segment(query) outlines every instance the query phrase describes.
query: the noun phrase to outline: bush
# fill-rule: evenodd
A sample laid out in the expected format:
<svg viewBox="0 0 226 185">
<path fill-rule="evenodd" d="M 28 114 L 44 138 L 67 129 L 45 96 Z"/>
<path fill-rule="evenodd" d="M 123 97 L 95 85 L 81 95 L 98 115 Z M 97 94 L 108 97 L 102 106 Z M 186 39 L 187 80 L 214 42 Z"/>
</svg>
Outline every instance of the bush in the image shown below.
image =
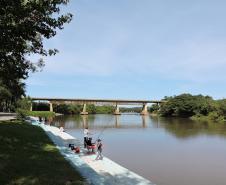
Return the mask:
<svg viewBox="0 0 226 185">
<path fill-rule="evenodd" d="M 31 105 L 32 103 L 30 98 L 28 97 L 24 97 L 26 98 L 23 98 L 17 101 L 17 109 L 29 110 L 27 111 L 29 111 L 31 107 Z"/>
<path fill-rule="evenodd" d="M 29 111 L 19 108 L 16 110 L 17 116 L 17 118 L 21 120 L 25 119 L 27 115 L 27 112 Z"/>
<path fill-rule="evenodd" d="M 22 109 L 17 109 L 17 115 L 18 119 L 24 119 L 28 116 L 40 117 L 45 118 L 50 118 L 55 116 L 55 113 L 54 112 L 46 111 L 29 111 Z"/>
</svg>

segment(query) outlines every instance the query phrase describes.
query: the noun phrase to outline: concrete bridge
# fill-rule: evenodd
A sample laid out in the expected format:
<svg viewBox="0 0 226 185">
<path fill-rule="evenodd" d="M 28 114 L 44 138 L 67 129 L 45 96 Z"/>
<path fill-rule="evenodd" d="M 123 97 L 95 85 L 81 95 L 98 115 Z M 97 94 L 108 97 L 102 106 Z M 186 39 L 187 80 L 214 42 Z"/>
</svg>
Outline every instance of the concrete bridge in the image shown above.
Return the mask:
<svg viewBox="0 0 226 185">
<path fill-rule="evenodd" d="M 34 101 L 48 101 L 50 106 L 50 111 L 53 112 L 53 104 L 58 104 L 56 105 L 63 104 L 79 104 L 83 105 L 83 109 L 81 113 L 83 115 L 87 115 L 88 113 L 86 109 L 86 105 L 88 104 L 101 105 L 99 104 L 106 105 L 111 105 L 115 106 L 115 109 L 114 114 L 116 115 L 120 115 L 119 105 L 143 105 L 142 110 L 140 114 L 143 115 L 144 115 L 148 114 L 147 105 L 151 103 L 160 104 L 165 102 L 167 101 L 157 100 L 135 100 L 117 99 L 79 99 L 61 98 L 46 98 L 32 97 L 31 100 Z M 31 112 L 32 110 L 32 103 L 31 105 Z"/>
</svg>

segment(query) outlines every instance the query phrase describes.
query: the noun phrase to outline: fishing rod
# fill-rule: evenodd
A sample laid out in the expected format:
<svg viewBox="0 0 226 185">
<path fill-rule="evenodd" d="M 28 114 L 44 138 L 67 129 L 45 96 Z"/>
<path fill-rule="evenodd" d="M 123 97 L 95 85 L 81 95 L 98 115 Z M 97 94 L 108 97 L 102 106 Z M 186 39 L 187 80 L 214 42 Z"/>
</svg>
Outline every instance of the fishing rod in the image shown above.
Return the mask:
<svg viewBox="0 0 226 185">
<path fill-rule="evenodd" d="M 99 134 L 96 140 L 98 140 L 103 133 L 107 128 L 107 126 L 103 127 L 103 128 Z"/>
<path fill-rule="evenodd" d="M 109 126 L 106 126 L 110 124 L 108 123 L 111 123 L 114 117 L 113 117 L 108 121 L 107 125 L 105 126 L 103 127 L 98 136 L 96 140 L 97 141 L 104 132 L 108 127 Z"/>
<path fill-rule="evenodd" d="M 114 118 L 114 116 L 112 117 L 108 120 L 107 125 L 102 128 L 99 133 L 99 135 L 97 131 L 97 133 L 94 133 L 88 132 L 88 135 L 94 135 L 98 134 L 98 135 L 95 141 L 97 141 L 104 132 L 108 127 L 109 123 L 111 123 Z M 102 123 L 103 123 L 103 122 L 102 121 Z"/>
</svg>

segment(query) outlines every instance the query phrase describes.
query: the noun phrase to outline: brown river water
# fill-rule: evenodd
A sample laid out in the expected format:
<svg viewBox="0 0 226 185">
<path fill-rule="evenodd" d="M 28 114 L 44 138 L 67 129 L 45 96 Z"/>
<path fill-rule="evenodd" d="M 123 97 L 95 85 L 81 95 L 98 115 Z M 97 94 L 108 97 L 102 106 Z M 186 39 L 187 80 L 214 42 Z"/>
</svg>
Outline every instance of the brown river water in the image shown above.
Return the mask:
<svg viewBox="0 0 226 185">
<path fill-rule="evenodd" d="M 88 124 L 94 142 L 98 137 L 102 139 L 104 145 L 103 154 L 121 165 L 150 180 L 158 185 L 226 185 L 226 123 L 202 122 L 196 122 L 188 119 L 168 118 L 162 118 L 147 116 L 142 116 L 138 114 L 123 114 L 119 116 L 110 115 L 66 116 L 59 116 L 55 117 L 54 122 L 55 126 L 64 126 L 66 132 L 83 141 L 83 128 Z"/>
</svg>

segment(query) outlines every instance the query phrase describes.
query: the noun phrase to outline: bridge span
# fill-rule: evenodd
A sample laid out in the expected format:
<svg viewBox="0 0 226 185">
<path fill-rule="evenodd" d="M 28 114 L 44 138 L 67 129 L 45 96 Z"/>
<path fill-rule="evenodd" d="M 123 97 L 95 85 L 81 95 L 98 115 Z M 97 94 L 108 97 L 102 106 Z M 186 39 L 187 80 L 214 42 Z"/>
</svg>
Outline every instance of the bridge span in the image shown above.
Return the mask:
<svg viewBox="0 0 226 185">
<path fill-rule="evenodd" d="M 53 111 L 53 104 L 58 104 L 56 105 L 63 104 L 81 104 L 83 105 L 83 109 L 81 113 L 83 115 L 89 114 L 88 113 L 86 110 L 86 105 L 89 104 L 93 104 L 98 105 L 102 104 L 103 105 L 111 105 L 115 106 L 115 109 L 114 114 L 119 115 L 121 114 L 118 105 L 142 105 L 143 107 L 141 113 L 143 115 L 148 114 L 147 105 L 151 103 L 160 104 L 165 102 L 167 101 L 159 100 L 137 100 L 119 99 L 80 99 L 62 98 L 50 98 L 42 97 L 44 98 L 36 97 L 32 97 L 31 100 L 34 101 L 48 101 L 50 106 L 50 111 Z M 32 110 L 32 103 L 31 105 L 31 112 Z"/>
</svg>

